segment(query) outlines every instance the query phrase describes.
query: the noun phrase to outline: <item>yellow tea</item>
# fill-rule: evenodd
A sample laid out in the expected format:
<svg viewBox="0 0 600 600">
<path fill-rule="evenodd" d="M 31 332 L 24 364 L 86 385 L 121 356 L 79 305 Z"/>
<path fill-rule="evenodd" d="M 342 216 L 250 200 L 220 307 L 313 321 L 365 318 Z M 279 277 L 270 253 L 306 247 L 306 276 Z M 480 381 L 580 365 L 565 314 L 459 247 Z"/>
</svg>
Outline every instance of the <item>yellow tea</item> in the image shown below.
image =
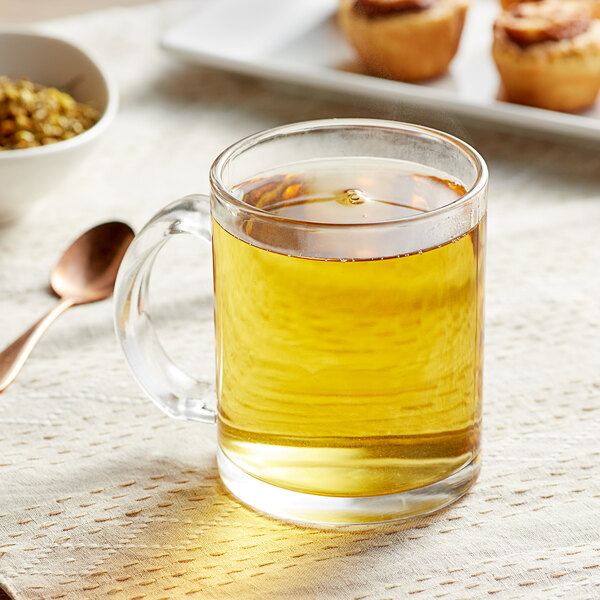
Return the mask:
<svg viewBox="0 0 600 600">
<path fill-rule="evenodd" d="M 319 495 L 360 497 L 388 494 L 419 488 L 443 479 L 476 458 L 479 453 L 483 307 L 483 247 L 486 222 L 432 247 L 425 238 L 414 251 L 397 255 L 392 238 L 384 236 L 365 250 L 357 232 L 329 242 L 327 236 L 309 245 L 301 233 L 287 241 L 267 225 L 250 220 L 243 225 L 244 240 L 229 233 L 213 221 L 215 308 L 220 448 L 233 463 L 256 478 L 287 489 Z M 318 223 L 337 225 L 389 221 L 431 211 L 452 203 L 464 193 L 464 187 L 441 174 L 424 173 L 419 166 L 386 159 L 333 159 L 308 162 L 265 174 L 237 187 L 237 192 L 246 203 L 283 218 Z M 272 248 L 293 248 L 292 252 Z"/>
</svg>

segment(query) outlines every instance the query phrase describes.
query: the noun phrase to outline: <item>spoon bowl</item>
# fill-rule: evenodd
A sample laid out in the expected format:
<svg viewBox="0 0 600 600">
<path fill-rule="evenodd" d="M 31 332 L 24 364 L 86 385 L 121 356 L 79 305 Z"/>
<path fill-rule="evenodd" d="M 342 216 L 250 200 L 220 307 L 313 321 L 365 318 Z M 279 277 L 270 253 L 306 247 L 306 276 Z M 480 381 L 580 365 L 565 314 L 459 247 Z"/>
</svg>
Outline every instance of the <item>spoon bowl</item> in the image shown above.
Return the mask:
<svg viewBox="0 0 600 600">
<path fill-rule="evenodd" d="M 119 266 L 126 251 L 134 236 L 133 230 L 126 223 L 116 222 L 109 222 L 97 226 L 89 230 L 76 240 L 72 244 L 65 252 L 53 270 L 50 279 L 50 287 L 59 298 L 71 298 L 78 304 L 93 302 L 107 298 L 112 295 Z"/>
</svg>

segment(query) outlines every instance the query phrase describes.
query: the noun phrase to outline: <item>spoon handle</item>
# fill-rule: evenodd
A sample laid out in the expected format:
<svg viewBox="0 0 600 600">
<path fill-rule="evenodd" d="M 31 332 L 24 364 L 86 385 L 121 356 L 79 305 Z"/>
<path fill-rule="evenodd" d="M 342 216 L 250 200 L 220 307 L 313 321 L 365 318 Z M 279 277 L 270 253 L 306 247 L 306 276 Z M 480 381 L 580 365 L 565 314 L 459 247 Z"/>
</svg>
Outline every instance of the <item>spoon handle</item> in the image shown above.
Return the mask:
<svg viewBox="0 0 600 600">
<path fill-rule="evenodd" d="M 0 355 L 0 392 L 4 391 L 14 380 L 29 356 L 45 332 L 55 319 L 67 309 L 76 304 L 76 300 L 69 298 L 64 298 L 39 320 L 28 330 L 5 349 Z"/>
</svg>

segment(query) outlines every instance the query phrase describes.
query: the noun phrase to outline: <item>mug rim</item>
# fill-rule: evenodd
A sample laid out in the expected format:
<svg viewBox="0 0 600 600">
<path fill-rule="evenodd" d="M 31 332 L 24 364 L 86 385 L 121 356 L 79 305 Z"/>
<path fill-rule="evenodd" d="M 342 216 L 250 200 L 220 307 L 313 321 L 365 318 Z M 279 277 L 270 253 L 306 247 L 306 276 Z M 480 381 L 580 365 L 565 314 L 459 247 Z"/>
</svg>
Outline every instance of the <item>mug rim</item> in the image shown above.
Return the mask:
<svg viewBox="0 0 600 600">
<path fill-rule="evenodd" d="M 488 183 L 488 168 L 481 154 L 470 145 L 457 137 L 442 131 L 424 126 L 392 120 L 357 118 L 332 118 L 297 122 L 263 130 L 240 139 L 221 152 L 211 166 L 209 177 L 211 187 L 220 201 L 233 206 L 253 216 L 263 219 L 296 226 L 309 226 L 317 228 L 344 228 L 388 226 L 427 220 L 459 209 L 484 192 Z M 469 158 L 476 170 L 476 178 L 469 190 L 452 202 L 428 212 L 380 221 L 349 223 L 339 223 L 310 221 L 278 215 L 249 205 L 234 195 L 222 181 L 221 175 L 228 163 L 257 144 L 293 134 L 319 130 L 350 129 L 348 128 L 391 129 L 396 131 L 422 135 L 443 140 L 449 143 Z"/>
</svg>

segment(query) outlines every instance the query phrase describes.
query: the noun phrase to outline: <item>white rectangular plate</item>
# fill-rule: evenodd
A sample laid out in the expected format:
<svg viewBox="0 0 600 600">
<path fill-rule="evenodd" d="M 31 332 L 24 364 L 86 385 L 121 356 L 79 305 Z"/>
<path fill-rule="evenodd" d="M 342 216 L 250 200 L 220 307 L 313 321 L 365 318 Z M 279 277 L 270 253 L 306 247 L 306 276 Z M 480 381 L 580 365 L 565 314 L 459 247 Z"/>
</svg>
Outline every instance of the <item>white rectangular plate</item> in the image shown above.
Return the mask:
<svg viewBox="0 0 600 600">
<path fill-rule="evenodd" d="M 438 111 L 446 111 L 504 126 L 507 130 L 530 129 L 600 141 L 600 109 L 596 107 L 579 114 L 567 114 L 497 101 L 499 79 L 491 55 L 492 25 L 499 8 L 497 0 L 474 0 L 468 14 L 459 50 L 446 75 L 434 81 L 423 84 L 408 84 L 361 74 L 356 55 L 337 27 L 335 15 L 338 0 L 209 0 L 201 9 L 184 22 L 168 30 L 161 41 L 164 48 L 186 59 L 206 65 L 232 71 L 350 94 L 400 102 Z"/>
</svg>

